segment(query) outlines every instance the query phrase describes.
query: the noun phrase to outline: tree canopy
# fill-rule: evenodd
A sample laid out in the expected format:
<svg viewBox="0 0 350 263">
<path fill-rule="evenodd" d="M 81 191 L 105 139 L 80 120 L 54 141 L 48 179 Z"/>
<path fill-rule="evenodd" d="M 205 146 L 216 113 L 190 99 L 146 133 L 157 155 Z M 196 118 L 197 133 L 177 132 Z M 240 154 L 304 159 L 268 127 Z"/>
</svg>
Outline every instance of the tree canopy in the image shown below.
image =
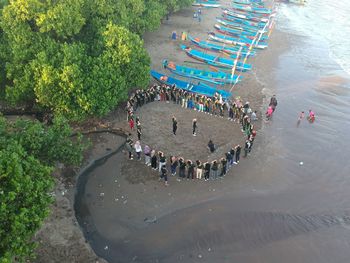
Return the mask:
<svg viewBox="0 0 350 263">
<path fill-rule="evenodd" d="M 37 121 L 21 120 L 14 122 L 9 122 L 0 116 L 0 229 L 0 263 L 11 262 L 15 259 L 20 262 L 24 261 L 27 257 L 32 255 L 32 252 L 35 245 L 32 241 L 32 237 L 41 225 L 42 221 L 46 218 L 49 212 L 49 206 L 52 200 L 49 194 L 53 187 L 54 181 L 51 175 L 54 163 L 61 162 L 68 164 L 78 164 L 82 158 L 82 152 L 85 147 L 81 142 L 80 136 L 74 142 L 70 136 L 72 132 L 66 121 L 61 118 L 55 119 L 53 125 L 47 128 L 41 123 Z"/>
<path fill-rule="evenodd" d="M 46 0 L 1 0 L 0 5 L 0 95 L 13 104 L 24 103 L 28 105 L 35 105 L 44 110 L 48 110 L 75 120 L 83 119 L 90 116 L 106 114 L 122 100 L 126 99 L 128 89 L 135 87 L 143 87 L 147 85 L 149 80 L 150 60 L 140 37 L 145 31 L 153 30 L 159 27 L 161 19 L 167 13 L 189 4 L 190 0 L 62 0 L 58 1 Z"/>
</svg>

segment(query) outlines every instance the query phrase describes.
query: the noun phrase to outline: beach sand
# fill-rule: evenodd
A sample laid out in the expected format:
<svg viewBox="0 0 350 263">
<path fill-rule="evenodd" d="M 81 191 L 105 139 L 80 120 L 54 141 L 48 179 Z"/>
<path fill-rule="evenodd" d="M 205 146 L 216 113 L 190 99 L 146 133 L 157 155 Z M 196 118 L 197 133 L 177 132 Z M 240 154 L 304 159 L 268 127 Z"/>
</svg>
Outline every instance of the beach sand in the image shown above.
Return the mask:
<svg viewBox="0 0 350 263">
<path fill-rule="evenodd" d="M 111 262 L 196 262 L 200 260 L 204 262 L 225 262 L 218 251 L 227 249 L 225 242 L 239 246 L 231 251 L 235 252 L 240 251 L 238 240 L 225 239 L 225 233 L 228 228 L 239 228 L 243 225 L 231 225 L 230 218 L 235 215 L 225 212 L 232 202 L 244 209 L 235 199 L 252 191 L 249 181 L 241 178 L 248 176 L 245 172 L 251 161 L 259 168 L 259 160 L 254 160 L 258 154 L 263 154 L 262 144 L 267 142 L 258 135 L 251 155 L 237 166 L 232 168 L 223 179 L 207 182 L 196 180 L 178 182 L 175 177 L 169 176 L 170 187 L 165 187 L 163 182 L 158 182 L 158 173 L 145 166 L 140 160 L 127 161 L 126 152 L 117 154 L 98 167 L 90 174 L 83 175 L 89 177 L 82 193 L 78 194 L 76 201 L 78 220 L 82 226 L 86 236 L 93 246 L 96 253 Z M 212 160 L 214 156 L 208 157 L 206 147 L 208 137 L 212 137 L 223 149 L 219 151 L 217 158 L 231 145 L 245 142 L 239 125 L 223 119 L 184 109 L 171 103 L 155 102 L 142 107 L 136 114 L 141 120 L 143 132 L 142 142 L 170 154 L 182 155 L 186 158 L 206 160 Z M 174 29 L 178 32 L 186 31 L 197 37 L 205 38 L 206 32 L 211 30 L 219 10 L 204 10 L 202 22 L 194 21 L 192 17 L 194 8 L 188 8 L 173 15 L 159 30 L 145 35 L 145 45 L 151 55 L 153 68 L 162 71 L 161 61 L 165 58 L 176 62 L 191 61 L 179 48 L 180 40 L 174 41 L 169 38 Z M 253 109 L 258 109 L 260 118 L 266 107 L 266 101 L 274 92 L 272 83 L 278 55 L 288 48 L 288 42 L 282 33 L 275 31 L 271 37 L 268 49 L 259 53 L 256 58 L 249 60 L 253 65 L 252 72 L 244 74 L 244 80 L 233 88 L 234 96 L 239 96 L 245 101 L 249 101 Z M 200 135 L 194 138 L 191 134 L 191 121 L 195 116 L 199 119 Z M 179 133 L 175 138 L 171 133 L 171 118 L 174 114 L 179 121 Z M 127 129 L 127 122 L 115 123 Z M 265 123 L 260 122 L 256 125 L 259 129 Z M 200 228 L 206 228 L 202 236 Z M 79 211 L 81 206 L 85 212 Z M 263 179 L 253 178 L 258 181 Z M 227 91 L 232 87 L 226 87 Z M 100 192 L 104 193 L 102 198 Z"/>
<path fill-rule="evenodd" d="M 228 172 L 227 176 L 222 179 L 208 182 L 200 181 L 176 181 L 175 177 L 169 176 L 170 187 L 165 187 L 163 183 L 158 181 L 158 173 L 151 170 L 139 161 L 127 161 L 126 152 L 120 152 L 95 169 L 92 173 L 84 174 L 86 181 L 76 196 L 75 203 L 78 220 L 86 238 L 97 254 L 111 262 L 195 262 L 199 259 L 203 262 L 221 262 L 217 253 L 211 254 L 211 250 L 225 247 L 220 240 L 220 234 L 224 233 L 232 215 L 223 215 L 224 222 L 217 228 L 212 223 L 219 219 L 210 215 L 214 210 L 218 212 L 225 210 L 219 203 L 228 205 L 239 194 L 252 191 L 248 181 L 242 179 L 250 162 L 256 162 L 255 155 L 263 153 L 262 146 L 265 142 L 258 132 L 252 154 Z M 218 158 L 233 145 L 244 143 L 244 137 L 238 124 L 223 119 L 184 109 L 178 106 L 161 102 L 154 102 L 145 106 L 137 113 L 140 117 L 143 129 L 143 141 L 169 155 L 174 154 L 182 155 L 186 158 L 208 160 Z M 71 207 L 66 201 L 73 202 L 75 180 L 67 191 L 67 199 L 61 201 L 58 197 L 55 211 L 37 237 L 40 242 L 38 259 L 34 262 L 101 262 L 84 242 L 71 212 L 67 214 Z M 144 34 L 145 46 L 149 52 L 152 60 L 152 68 L 164 72 L 161 65 L 162 59 L 167 59 L 180 63 L 187 61 L 197 62 L 188 57 L 179 47 L 182 41 L 169 39 L 175 29 L 179 35 L 183 30 L 195 37 L 206 38 L 207 31 L 214 31 L 215 17 L 219 15 L 220 9 L 202 9 L 202 21 L 198 22 L 192 16 L 196 8 L 190 7 L 174 14 L 155 32 Z M 268 49 L 260 52 L 255 58 L 247 60 L 253 64 L 253 71 L 243 74 L 244 79 L 232 89 L 234 96 L 240 96 L 244 101 L 249 101 L 252 108 L 258 110 L 260 120 L 266 108 L 266 101 L 273 93 L 274 68 L 277 62 L 278 55 L 288 48 L 288 41 L 279 31 L 274 31 L 270 39 Z M 92 151 L 89 158 L 93 159 L 105 153 L 104 149 L 109 148 L 115 149 L 119 144 L 117 139 L 102 135 L 103 141 L 94 140 L 94 147 L 102 151 Z M 111 114 L 107 119 L 117 127 L 128 128 L 122 109 Z M 195 239 L 188 238 L 201 232 L 200 227 L 212 228 L 212 232 L 205 232 L 213 237 L 212 244 L 203 244 L 206 237 L 200 236 L 198 245 L 194 245 Z M 220 146 L 218 152 L 211 156 L 207 154 L 206 146 L 209 137 L 213 137 L 214 143 Z M 175 139 L 171 134 L 171 115 L 176 115 L 179 121 L 179 133 Z M 199 120 L 199 134 L 194 139 L 190 133 L 191 121 L 196 116 Z M 68 229 L 66 235 L 62 235 L 62 228 L 56 227 L 55 231 L 44 231 L 51 225 L 62 226 L 62 221 Z M 187 62 L 187 66 L 203 68 L 203 65 Z M 260 121 L 255 125 L 258 130 L 265 124 Z M 180 222 L 175 219 L 179 213 Z M 58 187 L 57 194 L 63 190 Z M 233 87 L 227 86 L 226 91 Z M 183 237 L 186 232 L 189 237 Z M 200 228 L 193 228 L 194 224 Z"/>
</svg>

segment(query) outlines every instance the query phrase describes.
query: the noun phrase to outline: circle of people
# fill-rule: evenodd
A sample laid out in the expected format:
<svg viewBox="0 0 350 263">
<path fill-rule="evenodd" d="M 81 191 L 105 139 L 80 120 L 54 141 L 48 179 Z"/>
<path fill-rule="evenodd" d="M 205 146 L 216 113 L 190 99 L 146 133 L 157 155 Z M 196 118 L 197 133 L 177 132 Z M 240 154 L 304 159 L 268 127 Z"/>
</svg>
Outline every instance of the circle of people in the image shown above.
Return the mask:
<svg viewBox="0 0 350 263">
<path fill-rule="evenodd" d="M 168 171 L 167 166 L 168 160 L 163 152 L 152 150 L 147 144 L 142 148 L 141 144 L 142 130 L 140 119 L 134 114 L 137 109 L 148 103 L 155 101 L 173 102 L 179 106 L 223 118 L 227 115 L 228 120 L 242 124 L 242 131 L 246 137 L 244 148 L 244 157 L 246 157 L 251 151 L 256 134 L 252 122 L 257 121 L 257 112 L 250 109 L 249 102 L 243 104 L 240 97 L 236 97 L 234 101 L 227 100 L 225 101 L 219 93 L 215 93 L 213 97 L 210 97 L 189 92 L 185 90 L 163 84 L 164 85 L 154 85 L 147 89 L 143 90 L 138 90 L 130 96 L 126 106 L 127 119 L 131 131 L 135 130 L 135 125 L 138 140 L 134 143 L 130 132 L 127 138 L 126 143 L 129 159 L 133 161 L 133 152 L 135 151 L 138 160 L 141 160 L 141 154 L 144 153 L 145 164 L 153 169 L 159 171 L 160 180 L 164 179 L 165 185 L 168 185 Z M 239 163 L 241 150 L 241 145 L 236 145 L 229 150 L 219 161 L 215 160 L 206 162 L 186 160 L 182 157 L 170 156 L 169 161 L 171 175 L 175 176 L 178 169 L 179 181 L 182 179 L 203 179 L 207 182 L 210 178 L 215 179 L 225 176 L 229 168 Z M 177 127 L 177 120 L 174 115 L 172 118 L 172 133 L 176 137 Z M 207 147 L 210 153 L 215 152 L 216 148 L 212 140 L 209 140 Z M 197 119 L 192 119 L 192 135 L 196 137 L 197 123 Z"/>
</svg>

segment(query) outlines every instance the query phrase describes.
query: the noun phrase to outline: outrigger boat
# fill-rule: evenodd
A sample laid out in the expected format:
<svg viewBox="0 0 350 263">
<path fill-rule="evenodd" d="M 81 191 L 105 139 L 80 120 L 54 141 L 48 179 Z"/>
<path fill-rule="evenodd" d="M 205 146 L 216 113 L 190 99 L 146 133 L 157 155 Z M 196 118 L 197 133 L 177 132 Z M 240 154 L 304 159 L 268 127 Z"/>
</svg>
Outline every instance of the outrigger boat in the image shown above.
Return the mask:
<svg viewBox="0 0 350 263">
<path fill-rule="evenodd" d="M 262 42 L 254 43 L 257 41 L 253 39 L 243 38 L 237 38 L 230 36 L 218 34 L 213 32 L 209 32 L 208 36 L 210 40 L 226 44 L 237 46 L 236 45 L 250 47 L 248 46 L 253 45 L 254 48 L 259 49 L 266 49 L 268 45 L 264 42 Z"/>
<path fill-rule="evenodd" d="M 233 75 L 223 72 L 219 72 L 207 71 L 188 67 L 179 65 L 173 62 L 167 60 L 163 60 L 163 66 L 168 70 L 173 73 L 181 76 L 184 77 L 192 78 L 218 85 L 233 84 L 238 82 L 241 81 L 242 77 L 241 76 Z"/>
<path fill-rule="evenodd" d="M 256 37 L 256 36 L 260 34 L 264 34 L 264 31 L 250 32 L 240 30 L 222 26 L 218 24 L 216 24 L 215 23 L 214 28 L 221 33 L 226 34 L 239 38 L 246 37 L 244 38 L 252 39 Z M 261 35 L 260 39 L 263 40 L 269 39 L 268 38 L 268 36 L 264 35 Z"/>
<path fill-rule="evenodd" d="M 232 2 L 236 4 L 245 5 L 257 5 L 262 7 L 264 6 L 264 2 L 260 0 L 233 0 Z"/>
<path fill-rule="evenodd" d="M 253 14 L 246 12 L 239 12 L 236 10 L 224 9 L 223 12 L 226 15 L 237 18 L 244 19 L 249 21 L 260 22 L 267 22 L 269 21 L 269 17 L 271 16 L 274 14 L 272 14 L 268 17 L 266 16 L 257 16 L 254 14 Z"/>
<path fill-rule="evenodd" d="M 263 28 L 266 24 L 268 22 L 258 22 L 250 20 L 240 18 L 236 17 L 230 16 L 224 13 L 222 13 L 222 19 L 226 21 L 234 22 L 242 25 L 253 26 L 259 28 Z"/>
<path fill-rule="evenodd" d="M 216 56 L 210 54 L 204 53 L 198 50 L 182 45 L 181 44 L 181 48 L 185 51 L 188 56 L 208 64 L 216 67 L 227 68 L 231 69 L 231 68 L 235 67 L 236 70 L 244 72 L 252 69 L 252 67 L 250 64 L 246 64 L 242 62 L 234 60 Z"/>
<path fill-rule="evenodd" d="M 196 6 L 208 8 L 217 8 L 221 6 L 217 1 L 209 0 L 199 0 L 197 1 L 193 3 L 192 2 L 192 6 Z"/>
<path fill-rule="evenodd" d="M 272 13 L 272 10 L 268 8 L 259 7 L 255 7 L 251 5 L 243 5 L 232 3 L 232 8 L 233 8 L 237 10 L 245 11 L 255 13 L 261 14 L 268 15 Z"/>
<path fill-rule="evenodd" d="M 259 31 L 264 33 L 268 32 L 267 31 L 259 27 L 249 25 L 245 25 L 230 21 L 225 20 L 221 18 L 216 18 L 216 21 L 222 25 L 228 27 L 239 30 L 244 31 L 251 32 L 255 33 Z"/>
<path fill-rule="evenodd" d="M 188 36 L 189 40 L 198 47 L 216 52 L 220 52 L 229 54 L 231 58 L 236 58 L 239 56 L 245 57 L 246 56 L 254 56 L 256 52 L 248 52 L 248 48 L 246 47 L 241 48 L 239 47 L 234 47 L 222 45 L 219 45 L 204 41 L 202 41 L 198 38 L 194 38 L 190 36 Z"/>
<path fill-rule="evenodd" d="M 151 76 L 157 80 L 159 82 L 163 84 L 170 85 L 176 85 L 176 87 L 187 91 L 193 93 L 197 93 L 205 96 L 212 97 L 216 94 L 214 93 L 218 93 L 224 98 L 222 99 L 227 99 L 231 97 L 231 93 L 227 91 L 214 88 L 210 86 L 201 84 L 202 83 L 195 84 L 177 79 L 158 72 L 153 70 L 151 70 Z"/>
</svg>

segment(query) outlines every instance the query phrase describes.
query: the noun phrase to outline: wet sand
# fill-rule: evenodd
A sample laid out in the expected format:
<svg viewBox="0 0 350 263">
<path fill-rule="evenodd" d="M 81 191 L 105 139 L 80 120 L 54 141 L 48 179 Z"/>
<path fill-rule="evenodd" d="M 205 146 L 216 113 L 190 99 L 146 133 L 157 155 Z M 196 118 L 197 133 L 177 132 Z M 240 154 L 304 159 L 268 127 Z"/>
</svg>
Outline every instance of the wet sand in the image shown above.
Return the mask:
<svg viewBox="0 0 350 263">
<path fill-rule="evenodd" d="M 88 179 L 76 199 L 76 210 L 80 224 L 87 238 L 97 254 L 111 262 L 281 262 L 293 263 L 300 262 L 348 262 L 349 240 L 349 208 L 347 204 L 350 182 L 347 178 L 350 168 L 346 159 L 350 150 L 349 141 L 340 139 L 338 133 L 347 129 L 348 117 L 346 108 L 350 101 L 347 87 L 349 80 L 341 77 L 339 69 L 333 65 L 333 74 L 321 74 L 310 66 L 308 53 L 304 56 L 300 56 L 303 52 L 312 52 L 309 42 L 297 35 L 286 34 L 275 29 L 271 37 L 268 50 L 262 52 L 253 60 L 254 68 L 234 90 L 236 94 L 250 101 L 254 108 L 260 108 L 262 113 L 266 107 L 266 99 L 276 92 L 279 103 L 272 122 L 262 124 L 251 155 L 229 171 L 223 179 L 206 182 L 196 180 L 177 182 L 174 177 L 170 177 L 170 186 L 166 187 L 157 181 L 158 175 L 137 161 L 128 161 L 125 153 L 121 152 L 113 156 L 88 174 Z M 178 43 L 169 40 L 171 31 L 175 29 L 180 32 L 192 18 L 193 8 L 174 15 L 159 31 L 145 36 L 146 46 L 151 54 L 154 67 L 160 69 L 160 62 L 167 54 L 169 59 L 179 61 L 190 60 L 177 50 Z M 162 116 L 160 139 L 151 136 L 154 130 L 145 131 L 145 141 L 169 152 L 175 139 L 167 134 L 171 132 L 169 117 L 171 111 L 181 114 L 179 109 L 170 104 L 167 112 L 157 101 L 157 105 L 150 104 L 140 110 L 141 122 L 145 119 L 145 126 L 156 124 L 146 111 Z M 312 126 L 304 120 L 298 128 L 295 121 L 301 108 L 306 110 L 310 107 L 317 109 L 317 121 Z M 177 148 L 185 155 L 195 155 L 197 151 L 185 147 Z M 195 113 L 184 111 L 181 116 L 187 123 Z M 203 33 L 215 22 L 212 18 L 207 26 L 195 27 Z M 233 140 L 238 140 L 240 132 L 236 129 L 232 136 Z M 210 11 L 205 10 L 203 22 Z"/>
</svg>

